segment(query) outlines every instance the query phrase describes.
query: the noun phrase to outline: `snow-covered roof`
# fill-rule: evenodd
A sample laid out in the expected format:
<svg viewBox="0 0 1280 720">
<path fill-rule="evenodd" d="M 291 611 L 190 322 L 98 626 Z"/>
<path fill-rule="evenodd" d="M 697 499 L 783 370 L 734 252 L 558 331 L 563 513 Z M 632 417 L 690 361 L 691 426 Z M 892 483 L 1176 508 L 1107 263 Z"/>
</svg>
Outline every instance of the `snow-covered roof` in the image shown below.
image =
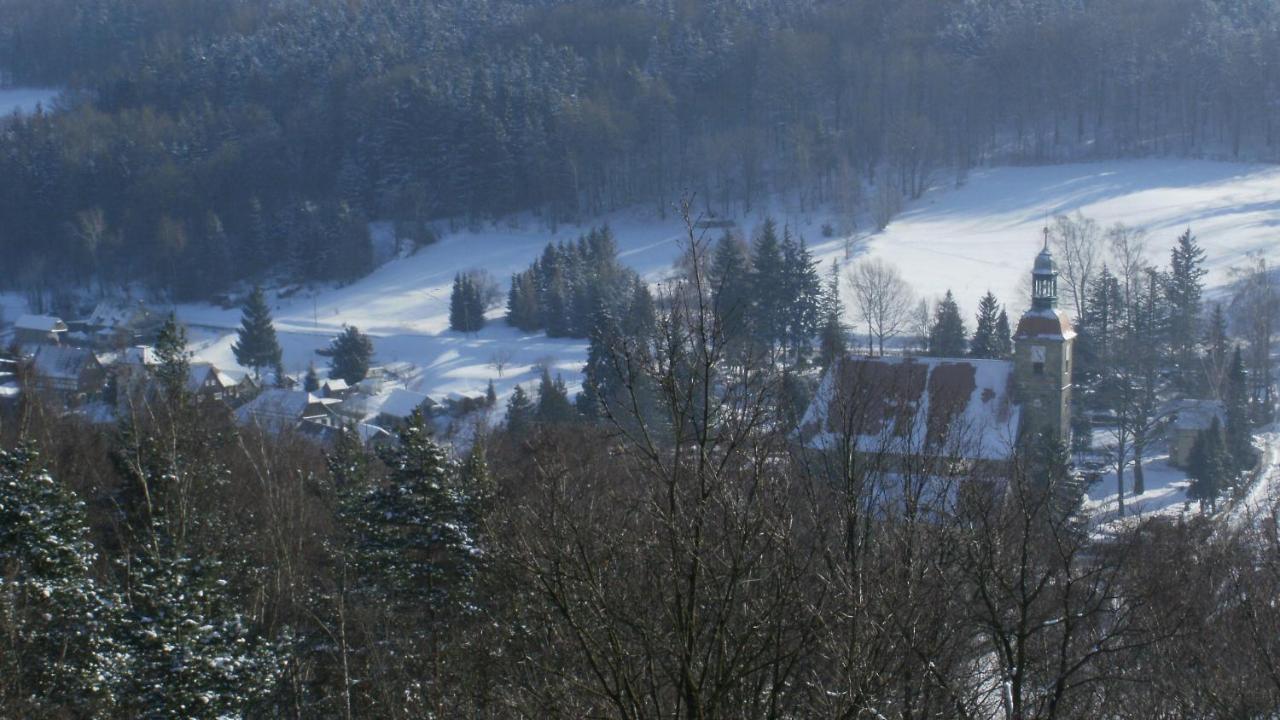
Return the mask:
<svg viewBox="0 0 1280 720">
<path fill-rule="evenodd" d="M 1173 414 L 1173 425 L 1177 430 L 1196 431 L 1208 429 L 1212 425 L 1212 421 L 1216 416 L 1220 423 L 1225 423 L 1225 406 L 1220 400 L 1184 399 L 1172 402 L 1167 411 Z"/>
<path fill-rule="evenodd" d="M 308 408 L 335 404 L 339 401 L 319 397 L 306 391 L 274 388 L 264 391 L 252 401 L 238 409 L 236 414 L 239 422 L 244 423 L 257 422 L 261 424 L 267 424 L 298 421 L 309 415 Z"/>
<path fill-rule="evenodd" d="M 236 379 L 212 365 L 205 363 L 198 363 L 190 366 L 188 382 L 188 389 L 194 392 L 202 388 L 211 376 L 222 389 L 235 388 L 238 383 Z"/>
<path fill-rule="evenodd" d="M 348 390 L 350 387 L 344 378 L 332 378 L 325 381 L 321 388 L 328 392 L 340 392 Z"/>
<path fill-rule="evenodd" d="M 150 346 L 140 345 L 138 346 L 130 347 L 121 352 L 117 358 L 118 363 L 144 367 L 156 367 L 162 363 L 155 349 Z"/>
<path fill-rule="evenodd" d="M 396 418 L 409 418 L 414 411 L 423 408 L 429 408 L 436 404 L 431 398 L 424 394 L 401 388 L 395 388 L 386 398 L 381 405 L 378 412 Z"/>
<path fill-rule="evenodd" d="M 61 319 L 53 316 L 29 314 L 23 314 L 15 322 L 15 328 L 20 330 L 51 333 L 56 332 L 66 332 L 67 328 Z"/>
<path fill-rule="evenodd" d="M 1007 458 L 1017 439 L 1020 412 L 1013 400 L 1013 365 L 1010 361 L 938 358 L 873 358 L 850 356 L 839 361 L 826 373 L 801 423 L 798 435 L 802 443 L 813 449 L 835 449 L 849 438 L 860 452 L 899 455 L 927 454 L 946 455 L 970 459 L 995 460 Z"/>
<path fill-rule="evenodd" d="M 85 349 L 53 345 L 42 346 L 35 352 L 33 360 L 35 371 L 40 375 L 49 379 L 66 380 L 79 380 L 81 373 L 87 368 L 97 365 L 97 359 L 91 351 Z"/>
</svg>

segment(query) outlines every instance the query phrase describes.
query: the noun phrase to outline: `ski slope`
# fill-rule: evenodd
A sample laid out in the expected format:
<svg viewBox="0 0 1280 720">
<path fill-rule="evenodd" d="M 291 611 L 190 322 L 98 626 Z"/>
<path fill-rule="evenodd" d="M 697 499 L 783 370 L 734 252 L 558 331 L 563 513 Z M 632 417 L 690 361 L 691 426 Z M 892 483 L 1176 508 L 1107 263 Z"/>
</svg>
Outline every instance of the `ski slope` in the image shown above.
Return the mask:
<svg viewBox="0 0 1280 720">
<path fill-rule="evenodd" d="M 1230 268 L 1254 250 L 1280 261 L 1280 167 L 1184 160 L 1140 160 L 1038 167 L 1004 167 L 973 172 L 961 188 L 943 187 L 930 191 L 880 233 L 823 239 L 819 229 L 825 223 L 839 224 L 826 212 L 801 213 L 779 201 L 769 211 L 780 222 L 801 233 L 821 261 L 855 262 L 862 257 L 881 257 L 897 266 L 919 295 L 935 298 L 952 288 L 966 317 L 972 315 L 983 292 L 994 291 L 1015 317 L 1026 304 L 1025 284 L 1046 217 L 1079 210 L 1105 226 L 1119 221 L 1147 230 L 1152 262 L 1163 264 L 1176 235 L 1190 225 L 1208 254 L 1210 286 L 1227 281 Z M 572 391 L 579 381 L 587 343 L 525 334 L 504 325 L 500 308 L 491 312 L 489 325 L 477 335 L 463 335 L 447 330 L 448 296 L 455 273 L 484 267 L 501 283 L 536 259 L 547 241 L 575 238 L 589 227 L 562 227 L 554 234 L 532 223 L 503 223 L 480 230 L 452 233 L 414 255 L 396 259 L 353 284 L 272 300 L 287 372 L 301 373 L 312 361 L 323 370 L 326 361 L 314 354 L 348 323 L 374 336 L 378 361 L 395 365 L 405 387 L 433 395 L 481 391 L 491 378 L 504 397 L 519 383 L 534 381 L 540 363 L 562 372 Z M 622 260 L 653 283 L 668 277 L 681 252 L 683 232 L 677 218 L 660 219 L 651 211 L 633 211 L 599 219 L 614 228 Z M 230 348 L 240 312 L 203 305 L 180 306 L 179 316 L 193 327 L 199 359 L 235 369 Z M 736 219 L 748 231 L 759 225 L 761 214 Z M 850 322 L 856 325 L 856 315 L 846 288 Z M 501 378 L 493 360 L 506 359 Z"/>
</svg>

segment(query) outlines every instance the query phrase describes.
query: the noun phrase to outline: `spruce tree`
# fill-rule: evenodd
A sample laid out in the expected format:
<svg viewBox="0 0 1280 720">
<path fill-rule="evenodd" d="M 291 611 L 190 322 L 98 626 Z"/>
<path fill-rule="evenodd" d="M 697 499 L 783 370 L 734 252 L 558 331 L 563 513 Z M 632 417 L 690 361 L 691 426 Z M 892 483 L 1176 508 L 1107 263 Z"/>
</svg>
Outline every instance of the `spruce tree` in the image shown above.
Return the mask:
<svg viewBox="0 0 1280 720">
<path fill-rule="evenodd" d="M 943 299 L 936 308 L 928 339 L 928 355 L 936 357 L 961 357 L 965 355 L 968 348 L 967 331 L 951 291 L 947 290 Z"/>
<path fill-rule="evenodd" d="M 1002 347 L 998 327 L 1000 311 L 999 304 L 992 292 L 988 291 L 981 300 L 976 318 L 976 328 L 970 344 L 970 356 L 977 358 L 999 358 Z"/>
<path fill-rule="evenodd" d="M 190 374 L 190 353 L 187 349 L 188 342 L 185 327 L 177 322 L 176 317 L 171 313 L 159 333 L 155 346 L 158 362 L 155 372 L 158 381 L 167 398 L 174 401 L 183 396 L 186 392 Z"/>
<path fill-rule="evenodd" d="M 783 283 L 782 278 L 783 261 L 782 250 L 777 237 L 776 223 L 770 218 L 766 218 L 760 234 L 753 245 L 750 280 L 751 305 L 750 325 L 756 340 L 766 347 L 772 347 L 785 339 L 786 314 L 785 300 L 782 294 Z"/>
<path fill-rule="evenodd" d="M 1206 351 L 1206 392 L 1201 394 L 1213 397 L 1221 397 L 1226 391 L 1224 381 L 1229 369 L 1228 347 L 1229 337 L 1226 318 L 1221 303 L 1215 303 L 1207 324 L 1205 341 Z"/>
<path fill-rule="evenodd" d="M 469 333 L 477 332 L 483 328 L 485 320 L 483 302 L 480 290 L 473 276 L 467 273 L 459 273 L 455 277 L 451 294 L 449 314 L 450 320 L 450 328 L 455 331 Z"/>
<path fill-rule="evenodd" d="M 720 331 L 725 341 L 732 344 L 745 338 L 751 309 L 751 279 L 747 249 L 743 243 L 726 232 L 716 245 L 708 271 L 708 279 L 714 311 Z"/>
<path fill-rule="evenodd" d="M 1196 354 L 1195 348 L 1200 337 L 1200 321 L 1202 306 L 1203 277 L 1208 273 L 1204 267 L 1205 255 L 1188 228 L 1178 239 L 1171 253 L 1169 274 L 1166 279 L 1166 295 L 1170 309 L 1169 328 L 1174 360 L 1181 386 L 1186 390 L 1192 390 Z"/>
<path fill-rule="evenodd" d="M 1202 508 L 1206 506 L 1211 510 L 1216 509 L 1217 499 L 1221 491 L 1223 482 L 1229 477 L 1230 470 L 1227 449 L 1223 441 L 1222 427 L 1217 417 L 1214 417 L 1209 428 L 1198 433 L 1190 454 L 1188 466 L 1188 474 L 1193 481 L 1187 497 L 1200 501 Z"/>
<path fill-rule="evenodd" d="M 114 641 L 119 621 L 112 598 L 96 585 L 90 571 L 97 557 L 90 543 L 83 505 L 70 490 L 51 477 L 32 448 L 24 446 L 12 451 L 0 451 L 0 592 L 0 689 L 0 705 L 13 717 L 107 717 L 116 714 L 111 710 L 124 659 Z"/>
<path fill-rule="evenodd" d="M 331 367 L 330 376 L 345 380 L 350 386 L 363 380 L 367 375 L 372 361 L 373 351 L 372 340 L 353 326 L 349 326 L 331 342 Z"/>
<path fill-rule="evenodd" d="M 523 438 L 530 430 L 534 421 L 535 408 L 529 395 L 521 385 L 516 385 L 511 396 L 508 401 L 506 424 L 508 433 L 514 438 Z"/>
<path fill-rule="evenodd" d="M 787 345 L 798 359 L 809 350 L 812 338 L 817 332 L 821 319 L 823 287 L 814 262 L 803 239 L 792 235 L 787 229 L 784 233 L 782 248 L 783 258 L 781 296 L 785 331 L 784 338 Z"/>
<path fill-rule="evenodd" d="M 310 364 L 304 379 L 304 391 L 312 393 L 317 392 L 320 388 L 320 384 L 314 364 Z"/>
<path fill-rule="evenodd" d="M 237 363 L 254 371 L 255 376 L 260 376 L 262 368 L 278 368 L 281 364 L 282 352 L 278 342 L 270 311 L 261 287 L 255 287 L 243 308 L 241 326 L 238 332 L 238 338 L 232 347 Z"/>
<path fill-rule="evenodd" d="M 1256 461 L 1256 453 L 1253 447 L 1250 418 L 1248 381 L 1240 348 L 1236 346 L 1227 377 L 1227 390 L 1225 398 L 1225 438 L 1230 467 L 1233 472 L 1245 471 L 1253 467 Z"/>
<path fill-rule="evenodd" d="M 1002 307 L 997 318 L 995 335 L 996 345 L 996 353 L 995 357 L 1004 359 L 1012 356 L 1013 350 L 1012 334 L 1009 319 L 1005 309 Z"/>
<path fill-rule="evenodd" d="M 828 368 L 838 359 L 847 353 L 847 339 L 843 319 L 843 307 L 839 292 L 840 283 L 839 264 L 833 260 L 824 293 L 822 308 L 822 322 L 819 332 L 819 364 L 824 369 Z"/>
<path fill-rule="evenodd" d="M 558 424 L 571 421 L 574 416 L 573 407 L 568 397 L 567 390 L 562 378 L 558 375 L 553 382 L 548 369 L 544 367 L 540 378 L 538 404 L 536 412 L 536 421 L 542 424 Z"/>
</svg>

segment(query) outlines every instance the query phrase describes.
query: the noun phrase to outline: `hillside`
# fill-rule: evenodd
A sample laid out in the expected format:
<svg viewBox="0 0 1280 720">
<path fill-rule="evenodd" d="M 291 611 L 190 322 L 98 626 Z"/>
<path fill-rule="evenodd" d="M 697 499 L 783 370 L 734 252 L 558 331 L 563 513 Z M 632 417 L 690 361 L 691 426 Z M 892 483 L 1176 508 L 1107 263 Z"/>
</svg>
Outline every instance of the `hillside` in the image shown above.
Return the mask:
<svg viewBox="0 0 1280 720">
<path fill-rule="evenodd" d="M 1025 303 L 1023 286 L 1046 216 L 1078 210 L 1106 225 L 1119 221 L 1147 229 L 1153 261 L 1162 262 L 1176 234 L 1190 225 L 1208 254 L 1210 287 L 1226 282 L 1232 265 L 1254 250 L 1280 256 L 1273 238 L 1280 223 L 1280 167 L 1195 161 L 1151 160 L 1038 167 L 1007 167 L 974 172 L 962 188 L 934 188 L 880 233 L 842 238 L 823 238 L 819 228 L 831 219 L 822 213 L 799 213 L 775 206 L 773 216 L 801 232 L 825 266 L 835 259 L 845 264 L 846 248 L 853 248 L 854 257 L 881 257 L 896 265 L 919 294 L 934 297 L 951 287 L 967 317 L 972 314 L 981 295 L 990 288 L 1016 314 Z M 501 395 L 535 378 L 535 364 L 546 362 L 564 372 L 572 388 L 585 357 L 586 342 L 527 336 L 503 324 L 501 310 L 491 311 L 489 326 L 473 337 L 447 331 L 448 294 L 455 273 L 483 267 L 501 282 L 536 258 L 548 241 L 575 237 L 586 228 L 564 227 L 554 236 L 540 229 L 503 228 L 453 234 L 411 256 L 393 261 L 353 284 L 276 301 L 275 316 L 285 349 L 285 369 L 294 374 L 323 359 L 313 354 L 347 323 L 374 335 L 379 361 L 399 364 L 409 388 L 433 394 L 482 389 L 493 378 Z M 654 283 L 668 273 L 680 250 L 680 223 L 630 212 L 606 217 L 616 234 L 622 260 Z M 205 305 L 183 305 L 179 312 L 201 343 L 197 357 L 225 367 L 235 367 L 230 348 L 239 313 Z M 490 360 L 504 352 L 511 355 L 500 379 Z M 740 228 L 754 228 L 762 216 L 739 217 Z M 846 296 L 850 322 L 857 315 Z"/>
</svg>

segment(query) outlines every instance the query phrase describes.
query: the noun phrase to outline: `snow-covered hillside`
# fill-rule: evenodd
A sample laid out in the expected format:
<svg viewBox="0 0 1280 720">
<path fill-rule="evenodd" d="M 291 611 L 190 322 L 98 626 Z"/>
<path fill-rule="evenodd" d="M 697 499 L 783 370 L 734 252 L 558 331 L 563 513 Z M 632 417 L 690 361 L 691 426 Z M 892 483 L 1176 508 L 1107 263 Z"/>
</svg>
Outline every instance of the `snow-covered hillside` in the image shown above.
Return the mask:
<svg viewBox="0 0 1280 720">
<path fill-rule="evenodd" d="M 1209 255 L 1210 285 L 1227 280 L 1229 268 L 1252 250 L 1280 256 L 1280 168 L 1273 166 L 1173 160 L 1148 160 L 1040 167 L 1008 167 L 973 172 L 962 188 L 938 187 L 909 208 L 882 233 L 852 238 L 823 238 L 819 228 L 833 219 L 821 213 L 802 214 L 775 206 L 774 217 L 802 233 L 824 265 L 834 259 L 844 263 L 861 256 L 880 256 L 897 265 L 919 294 L 937 296 L 951 287 L 967 316 L 973 314 L 979 297 L 990 288 L 1016 313 L 1024 303 L 1024 285 L 1047 216 L 1079 210 L 1106 225 L 1119 221 L 1148 230 L 1153 261 L 1162 262 L 1176 235 L 1190 225 Z M 448 295 L 454 273 L 484 267 L 501 282 L 536 258 L 548 240 L 573 238 L 587 228 L 564 227 L 554 236 L 539 227 L 514 228 L 504 225 L 477 232 L 453 233 L 413 256 L 395 260 L 350 286 L 273 301 L 288 372 L 302 372 L 310 362 L 323 363 L 314 353 L 347 323 L 374 335 L 378 360 L 398 366 L 408 388 L 435 395 L 482 390 L 491 378 L 503 397 L 518 383 L 533 381 L 536 364 L 547 363 L 562 371 L 572 390 L 585 357 L 586 343 L 526 335 L 504 325 L 500 310 L 492 312 L 489 325 L 474 337 L 447 330 Z M 680 222 L 637 212 L 607 217 L 616 234 L 622 260 L 654 282 L 669 274 L 680 249 Z M 195 304 L 178 309 L 199 341 L 198 358 L 234 369 L 230 347 L 239 312 Z M 737 220 L 749 230 L 761 222 L 758 215 Z M 501 378 L 493 360 L 506 358 Z"/>
</svg>

